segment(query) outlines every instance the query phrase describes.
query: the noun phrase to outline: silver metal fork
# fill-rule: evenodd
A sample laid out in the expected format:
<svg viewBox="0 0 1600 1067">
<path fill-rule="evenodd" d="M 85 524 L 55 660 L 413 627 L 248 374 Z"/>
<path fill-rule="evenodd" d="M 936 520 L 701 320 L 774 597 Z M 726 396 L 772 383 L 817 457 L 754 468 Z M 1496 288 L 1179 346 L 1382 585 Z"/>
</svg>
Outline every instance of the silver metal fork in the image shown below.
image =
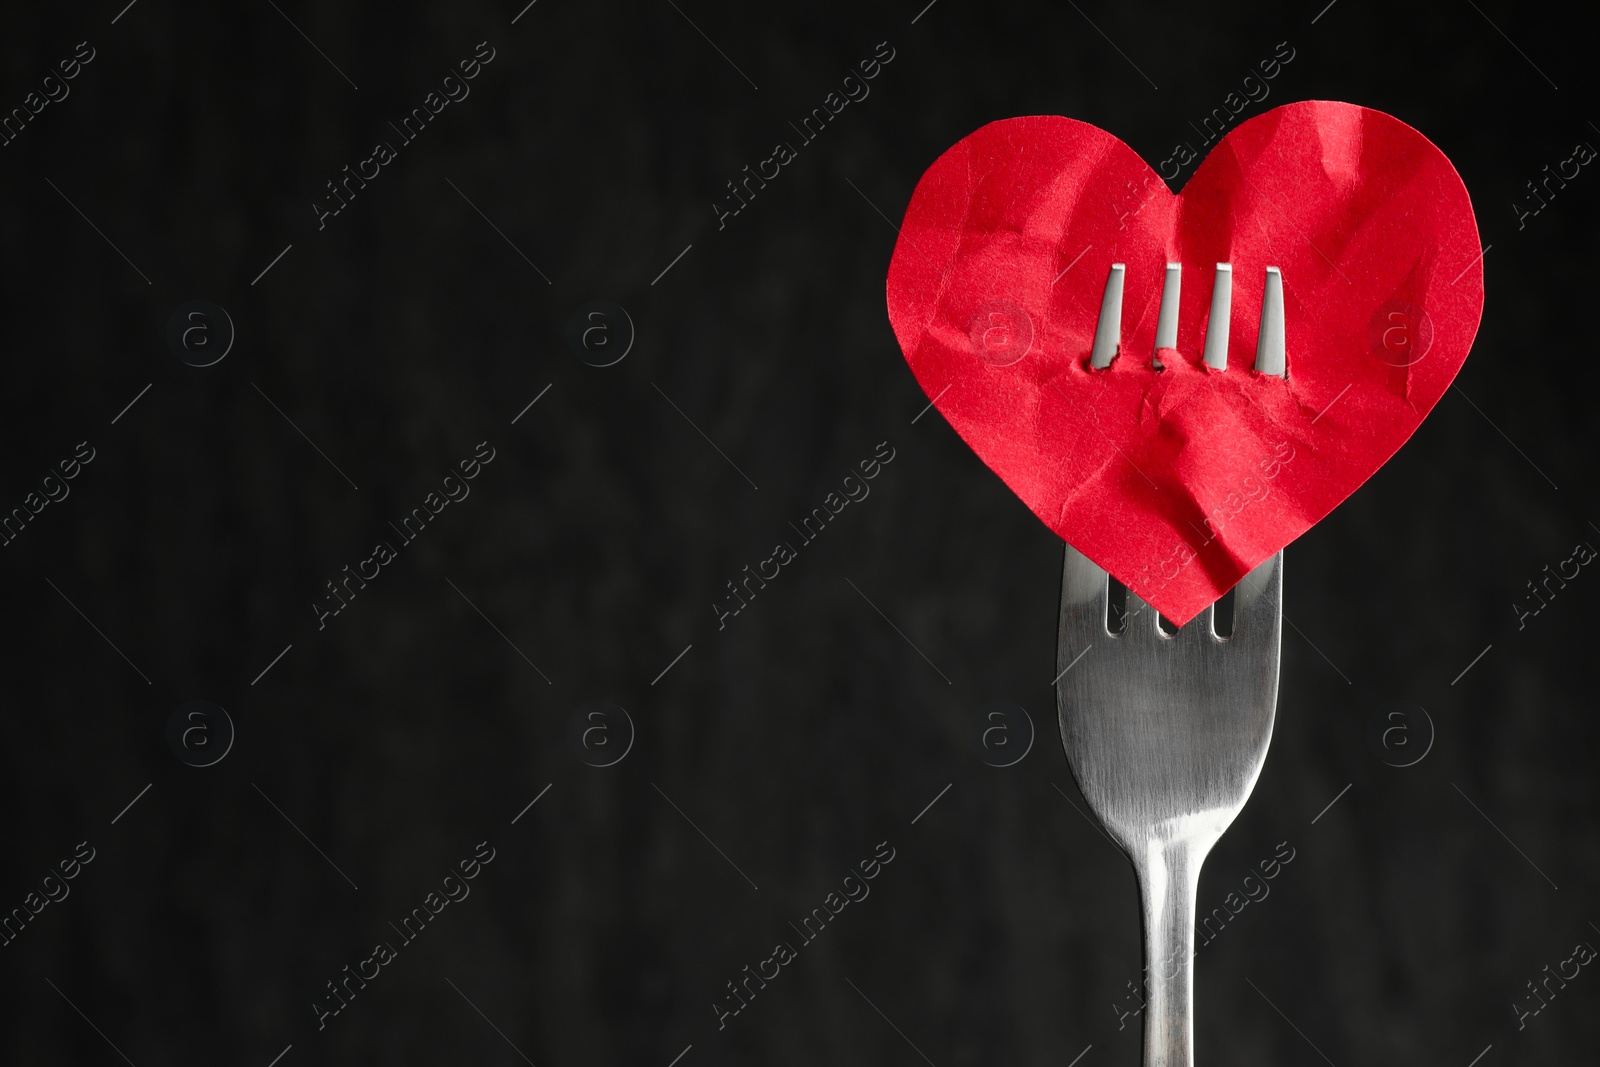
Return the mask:
<svg viewBox="0 0 1600 1067">
<path fill-rule="evenodd" d="M 1060 726 L 1067 759 L 1082 793 L 1110 835 L 1129 856 L 1138 875 L 1145 937 L 1145 1067 L 1192 1067 L 1193 975 L 1195 900 L 1202 861 L 1245 804 L 1259 776 L 1271 738 L 1277 697 L 1282 613 L 1282 551 L 1257 567 L 1236 586 L 1232 634 L 1218 637 L 1213 604 L 1170 637 L 1162 630 L 1157 612 L 1128 590 L 1121 634 L 1108 628 L 1108 578 L 1106 572 L 1068 545 L 1065 556 L 1059 629 L 1057 694 Z M 1281 277 L 1269 267 L 1256 367 L 1263 372 L 1284 374 Z M 1206 362 L 1219 350 L 1225 367 L 1228 271 L 1220 264 L 1210 317 L 1219 329 L 1207 329 Z M 1119 331 L 1122 265 L 1113 266 L 1100 326 Z M 1176 264 L 1168 266 L 1166 287 L 1176 286 Z"/>
</svg>

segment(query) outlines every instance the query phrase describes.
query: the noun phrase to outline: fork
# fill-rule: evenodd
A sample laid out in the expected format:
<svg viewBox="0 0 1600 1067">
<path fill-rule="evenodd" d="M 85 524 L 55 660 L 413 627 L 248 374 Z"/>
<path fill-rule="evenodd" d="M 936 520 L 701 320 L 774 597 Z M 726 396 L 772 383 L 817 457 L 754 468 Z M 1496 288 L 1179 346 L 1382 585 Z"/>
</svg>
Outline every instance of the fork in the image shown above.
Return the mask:
<svg viewBox="0 0 1600 1067">
<path fill-rule="evenodd" d="M 1258 566 L 1234 589 L 1234 628 L 1226 639 L 1217 634 L 1214 603 L 1171 636 L 1164 631 L 1157 613 L 1128 589 L 1121 634 L 1108 628 L 1108 575 L 1070 545 L 1065 549 L 1058 645 L 1057 698 L 1061 733 L 1067 758 L 1080 790 L 1106 830 L 1132 861 L 1139 883 L 1145 939 L 1145 1067 L 1192 1067 L 1193 975 L 1195 901 L 1201 864 L 1242 808 L 1257 781 L 1270 742 L 1277 698 L 1282 614 L 1282 551 Z M 1268 267 L 1255 369 L 1282 375 L 1285 369 L 1281 275 Z M 1229 265 L 1219 263 L 1203 357 L 1209 365 L 1225 367 L 1231 286 Z M 1119 334 L 1123 265 L 1115 264 L 1108 280 L 1091 366 L 1108 366 Z M 1176 332 L 1178 264 L 1167 264 L 1157 346 L 1171 348 Z"/>
</svg>

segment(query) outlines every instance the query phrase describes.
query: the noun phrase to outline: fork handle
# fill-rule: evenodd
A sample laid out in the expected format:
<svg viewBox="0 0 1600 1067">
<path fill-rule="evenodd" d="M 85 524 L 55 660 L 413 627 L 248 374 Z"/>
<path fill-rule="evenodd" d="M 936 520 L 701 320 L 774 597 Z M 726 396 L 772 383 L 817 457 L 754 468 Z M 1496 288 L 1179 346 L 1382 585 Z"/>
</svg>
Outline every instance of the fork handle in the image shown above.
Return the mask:
<svg viewBox="0 0 1600 1067">
<path fill-rule="evenodd" d="M 1211 846 L 1211 841 L 1152 841 L 1143 854 L 1134 858 L 1140 889 L 1144 928 L 1147 999 L 1145 1009 L 1144 1067 L 1192 1067 L 1193 973 L 1195 906 L 1200 868 Z"/>
</svg>

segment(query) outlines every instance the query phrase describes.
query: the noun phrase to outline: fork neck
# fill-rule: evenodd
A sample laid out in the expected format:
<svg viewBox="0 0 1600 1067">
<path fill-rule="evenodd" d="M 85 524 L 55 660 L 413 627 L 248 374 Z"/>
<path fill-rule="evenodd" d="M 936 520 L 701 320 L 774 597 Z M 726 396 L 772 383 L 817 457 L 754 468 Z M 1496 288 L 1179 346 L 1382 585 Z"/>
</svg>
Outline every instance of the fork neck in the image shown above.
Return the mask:
<svg viewBox="0 0 1600 1067">
<path fill-rule="evenodd" d="M 1144 923 L 1147 1000 L 1145 1010 L 1144 1067 L 1193 1067 L 1193 974 L 1195 903 L 1200 869 L 1212 841 L 1153 841 L 1144 851 L 1135 854 L 1134 862 L 1139 882 Z"/>
</svg>

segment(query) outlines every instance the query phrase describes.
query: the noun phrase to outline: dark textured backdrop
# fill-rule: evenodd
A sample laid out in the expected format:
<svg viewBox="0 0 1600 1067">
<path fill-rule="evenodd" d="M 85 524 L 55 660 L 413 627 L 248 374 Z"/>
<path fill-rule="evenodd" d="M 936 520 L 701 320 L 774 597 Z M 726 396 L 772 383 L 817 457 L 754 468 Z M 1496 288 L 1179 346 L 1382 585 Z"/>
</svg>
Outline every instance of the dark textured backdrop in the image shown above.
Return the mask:
<svg viewBox="0 0 1600 1067">
<path fill-rule="evenodd" d="M 918 176 L 940 151 L 987 120 L 1064 113 L 1112 129 L 1154 163 L 1282 40 L 1295 50 L 1264 104 L 1332 97 L 1386 110 L 1426 132 L 1462 170 L 1489 246 L 1484 324 L 1460 379 L 1412 441 L 1353 498 L 1288 550 L 1284 671 L 1276 740 L 1253 799 L 1206 866 L 1199 900 L 1209 910 L 1286 841 L 1295 858 L 1198 958 L 1198 1057 L 1218 1063 L 1581 1063 L 1600 1042 L 1600 978 L 1584 970 L 1519 1031 L 1513 1002 L 1584 940 L 1599 944 L 1592 618 L 1600 580 L 1586 571 L 1519 632 L 1512 602 L 1595 529 L 1593 339 L 1597 176 L 1584 171 L 1519 230 L 1522 184 L 1600 137 L 1580 16 L 1511 3 L 933 4 L 734 5 L 687 0 L 627 4 L 504 4 L 96 3 L 0 13 L 0 106 L 10 112 L 86 39 L 96 58 L 0 152 L 0 260 L 4 273 L 0 509 L 16 507 L 83 440 L 96 457 L 0 554 L 5 614 L 0 909 L 18 908 L 84 840 L 95 858 L 0 951 L 0 1060 L 8 1064 L 238 1064 L 301 1063 L 514 1063 L 707 1064 L 1137 1064 L 1138 1018 L 1119 1031 L 1116 1005 L 1141 965 L 1132 869 L 1086 820 L 1055 736 L 1052 690 L 1060 544 L 926 406 L 887 327 L 882 284 L 897 222 Z M 720 634 L 710 604 L 883 440 L 896 456 L 857 503 Z M 871 89 L 719 233 L 711 202 L 883 40 L 896 52 Z M 320 633 L 312 601 L 483 440 L 496 457 L 435 523 Z M 712 1002 L 883 841 L 895 859 L 794 962 L 720 1032 Z M 496 58 L 320 233 L 311 203 L 484 40 Z M 323 1030 L 311 1004 L 484 840 L 496 858 Z M 169 714 L 193 698 L 225 707 L 238 736 L 220 764 L 186 767 L 165 740 Z M 226 307 L 238 339 L 220 364 L 187 367 L 167 343 L 168 316 L 192 298 Z M 633 750 L 609 769 L 586 765 L 566 737 L 571 713 L 593 699 L 625 706 L 638 730 Z M 573 310 L 594 298 L 626 307 L 638 336 L 623 362 L 583 365 L 565 340 Z M 1426 707 L 1438 736 L 1419 765 L 1387 767 L 1365 740 L 1370 716 L 1390 699 Z M 992 699 L 1024 706 L 1038 742 L 1017 766 L 987 767 L 973 743 L 973 711 Z"/>
</svg>

